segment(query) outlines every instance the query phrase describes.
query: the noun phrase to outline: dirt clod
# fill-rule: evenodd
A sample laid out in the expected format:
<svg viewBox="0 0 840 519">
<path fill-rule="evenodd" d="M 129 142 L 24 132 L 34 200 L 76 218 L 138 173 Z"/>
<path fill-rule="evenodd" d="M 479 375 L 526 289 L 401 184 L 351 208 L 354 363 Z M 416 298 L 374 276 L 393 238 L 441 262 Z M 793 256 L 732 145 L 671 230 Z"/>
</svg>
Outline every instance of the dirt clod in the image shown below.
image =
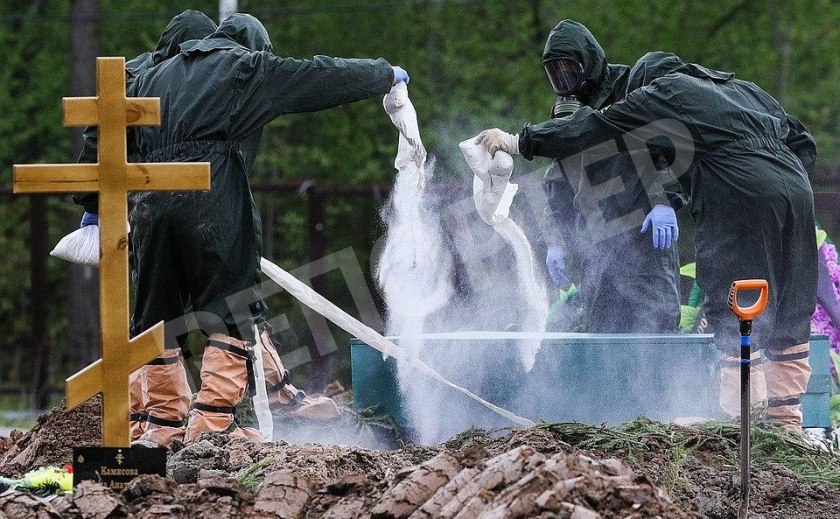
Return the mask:
<svg viewBox="0 0 840 519">
<path fill-rule="evenodd" d="M 46 502 L 22 491 L 0 495 L 0 517 L 49 519 L 54 517 L 119 518 L 224 518 L 269 517 L 325 519 L 539 518 L 610 519 L 618 518 L 721 519 L 735 517 L 738 499 L 737 442 L 727 430 L 689 429 L 640 420 L 617 429 L 576 424 L 550 424 L 504 432 L 468 430 L 438 447 L 406 446 L 398 450 L 384 451 L 338 445 L 269 443 L 259 444 L 222 435 L 205 435 L 196 443 L 169 454 L 166 477 L 140 476 L 118 493 L 92 482 L 81 483 L 74 493 Z M 756 441 L 751 492 L 751 513 L 766 519 L 840 519 L 840 483 L 809 475 L 830 473 L 840 460 L 823 456 L 814 465 L 795 465 L 785 456 L 762 462 L 762 444 Z M 69 462 L 72 446 L 99 444 L 99 401 L 92 401 L 71 412 L 54 411 L 44 416 L 32 431 L 0 443 L 0 476 L 14 477 L 39 466 Z M 794 442 L 781 446 L 797 453 L 805 449 Z"/>
<path fill-rule="evenodd" d="M 56 508 L 50 504 L 42 501 L 28 493 L 11 491 L 0 495 L 0 517 L 4 517 L 10 519 L 60 519 L 62 516 Z"/>
<path fill-rule="evenodd" d="M 309 503 L 316 490 L 316 486 L 310 477 L 298 474 L 294 469 L 283 469 L 268 475 L 257 489 L 257 497 L 252 512 L 252 517 L 259 518 L 266 518 L 298 519 L 303 518 L 308 508 Z"/>
<path fill-rule="evenodd" d="M 98 446 L 101 442 L 101 398 L 97 396 L 70 411 L 59 408 L 54 409 L 41 416 L 34 427 L 19 438 L 0 458 L 0 474 L 9 477 L 20 477 L 31 468 L 52 465 L 62 465 L 72 463 L 72 447 Z"/>
</svg>

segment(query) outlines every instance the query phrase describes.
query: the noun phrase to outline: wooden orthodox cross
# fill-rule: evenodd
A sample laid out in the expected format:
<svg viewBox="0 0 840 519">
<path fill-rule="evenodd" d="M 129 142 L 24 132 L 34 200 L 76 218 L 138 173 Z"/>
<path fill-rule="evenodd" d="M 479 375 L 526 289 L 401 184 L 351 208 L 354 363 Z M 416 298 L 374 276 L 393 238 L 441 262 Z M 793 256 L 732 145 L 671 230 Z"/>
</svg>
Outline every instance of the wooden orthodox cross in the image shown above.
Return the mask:
<svg viewBox="0 0 840 519">
<path fill-rule="evenodd" d="M 14 165 L 14 193 L 99 192 L 100 258 L 100 302 L 101 358 L 66 380 L 66 407 L 72 409 L 98 393 L 103 395 L 102 430 L 102 446 L 107 447 L 128 447 L 130 443 L 129 420 L 129 374 L 162 354 L 164 342 L 163 323 L 159 323 L 133 339 L 129 340 L 128 242 L 127 229 L 127 195 L 128 191 L 205 190 L 210 188 L 210 163 L 159 163 L 127 164 L 126 126 L 160 125 L 160 98 L 125 98 L 124 57 L 112 58 L 97 58 L 97 97 L 63 98 L 64 126 L 98 126 L 98 164 L 80 164 Z"/>
</svg>

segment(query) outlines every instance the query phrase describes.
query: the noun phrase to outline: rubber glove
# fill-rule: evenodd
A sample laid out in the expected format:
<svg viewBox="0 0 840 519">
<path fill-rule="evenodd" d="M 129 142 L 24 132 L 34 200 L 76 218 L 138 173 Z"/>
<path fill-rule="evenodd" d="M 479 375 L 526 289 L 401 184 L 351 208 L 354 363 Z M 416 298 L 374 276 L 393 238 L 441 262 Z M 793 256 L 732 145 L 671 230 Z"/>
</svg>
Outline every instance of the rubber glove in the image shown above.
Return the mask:
<svg viewBox="0 0 840 519">
<path fill-rule="evenodd" d="M 395 85 L 401 82 L 408 84 L 410 80 L 408 73 L 401 67 L 397 66 L 392 66 L 394 73 L 394 79 L 393 84 Z"/>
<path fill-rule="evenodd" d="M 654 249 L 663 250 L 670 248 L 679 238 L 679 232 L 676 215 L 674 210 L 671 206 L 663 204 L 657 204 L 649 213 L 645 219 L 641 228 L 641 233 L 647 232 L 648 228 L 652 228 L 652 240 Z"/>
<path fill-rule="evenodd" d="M 512 155 L 519 155 L 519 145 L 518 147 L 519 138 L 519 134 L 510 134 L 497 128 L 493 128 L 481 132 L 475 139 L 475 144 L 482 144 L 493 157 L 498 149 Z"/>
<path fill-rule="evenodd" d="M 546 265 L 551 279 L 554 284 L 562 288 L 566 288 L 571 284 L 569 279 L 565 274 L 566 265 L 564 252 L 562 248 L 558 246 L 549 246 L 546 258 Z"/>
<path fill-rule="evenodd" d="M 85 227 L 91 225 L 99 225 L 99 218 L 97 213 L 93 213 L 85 212 L 80 223 L 80 227 Z"/>
</svg>

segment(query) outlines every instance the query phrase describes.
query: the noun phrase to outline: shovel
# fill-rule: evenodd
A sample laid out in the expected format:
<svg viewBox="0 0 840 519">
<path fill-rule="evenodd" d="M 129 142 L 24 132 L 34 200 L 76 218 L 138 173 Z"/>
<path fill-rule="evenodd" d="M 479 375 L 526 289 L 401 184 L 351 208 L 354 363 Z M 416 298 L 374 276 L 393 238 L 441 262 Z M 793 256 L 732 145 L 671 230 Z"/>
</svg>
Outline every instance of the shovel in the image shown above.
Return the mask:
<svg viewBox="0 0 840 519">
<path fill-rule="evenodd" d="M 769 294 L 769 289 L 767 280 L 741 280 L 733 282 L 729 292 L 728 303 L 731 310 L 739 319 L 741 340 L 740 345 L 740 393 L 741 401 L 740 436 L 740 503 L 738 519 L 746 519 L 749 504 L 750 464 L 750 377 L 752 321 L 763 312 L 766 306 Z M 760 294 L 757 301 L 749 307 L 741 307 L 738 303 L 738 294 L 739 290 L 759 290 Z"/>
</svg>

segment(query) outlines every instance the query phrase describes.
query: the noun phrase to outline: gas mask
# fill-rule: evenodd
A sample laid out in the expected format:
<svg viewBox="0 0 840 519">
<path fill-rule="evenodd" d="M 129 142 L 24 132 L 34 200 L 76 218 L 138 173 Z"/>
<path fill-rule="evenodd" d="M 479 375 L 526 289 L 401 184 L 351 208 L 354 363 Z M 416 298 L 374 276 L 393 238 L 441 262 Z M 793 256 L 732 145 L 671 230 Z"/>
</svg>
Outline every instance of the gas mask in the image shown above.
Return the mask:
<svg viewBox="0 0 840 519">
<path fill-rule="evenodd" d="M 570 115 L 578 110 L 582 105 L 582 104 L 579 98 L 575 96 L 559 96 L 557 100 L 552 108 L 551 117 L 554 118 L 564 117 Z"/>
<path fill-rule="evenodd" d="M 584 76 L 584 69 L 582 65 L 572 58 L 560 57 L 552 57 L 544 60 L 543 65 L 552 87 L 558 98 L 552 110 L 552 117 L 562 117 L 573 113 L 582 106 L 581 95 L 585 85 Z"/>
</svg>

